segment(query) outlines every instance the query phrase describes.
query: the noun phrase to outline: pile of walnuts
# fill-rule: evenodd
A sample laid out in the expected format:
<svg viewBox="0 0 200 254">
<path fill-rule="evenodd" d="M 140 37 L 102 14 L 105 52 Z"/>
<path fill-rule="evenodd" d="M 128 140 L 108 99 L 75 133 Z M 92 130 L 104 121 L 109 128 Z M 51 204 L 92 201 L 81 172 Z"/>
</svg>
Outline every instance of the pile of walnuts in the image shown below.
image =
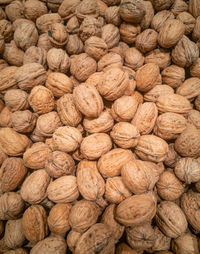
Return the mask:
<svg viewBox="0 0 200 254">
<path fill-rule="evenodd" d="M 171 254 L 199 254 L 200 250 L 200 57 L 200 0 L 17 0 L 0 0 L 0 249 L 0 253 L 11 254 L 63 254 L 67 253 L 82 254 L 140 254 L 144 253 Z"/>
</svg>

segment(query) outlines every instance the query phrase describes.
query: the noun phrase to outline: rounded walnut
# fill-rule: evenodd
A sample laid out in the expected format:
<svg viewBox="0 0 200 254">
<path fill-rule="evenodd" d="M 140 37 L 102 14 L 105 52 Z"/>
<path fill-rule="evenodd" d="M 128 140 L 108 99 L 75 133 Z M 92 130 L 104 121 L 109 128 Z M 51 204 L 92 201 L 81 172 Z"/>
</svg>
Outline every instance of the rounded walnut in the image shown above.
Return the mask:
<svg viewBox="0 0 200 254">
<path fill-rule="evenodd" d="M 174 143 L 170 143 L 168 147 L 169 147 L 169 149 L 165 160 L 164 161 L 165 165 L 171 168 L 174 168 L 175 167 L 176 163 L 180 158 L 180 157 L 175 150 L 174 145 Z"/>
<path fill-rule="evenodd" d="M 167 9 L 171 6 L 174 1 L 172 0 L 166 0 L 168 1 L 164 0 L 152 0 L 153 7 L 154 7 L 156 11 L 161 11 Z"/>
<path fill-rule="evenodd" d="M 198 3 L 198 0 L 190 0 L 189 3 L 189 7 L 188 5 L 189 9 L 189 11 L 196 19 L 200 14 L 200 7 Z"/>
<path fill-rule="evenodd" d="M 177 17 L 177 15 L 185 11 L 185 12 L 188 11 L 188 3 L 182 0 L 175 0 L 175 1 L 173 0 L 173 4 L 170 9 L 173 14 Z"/>
<path fill-rule="evenodd" d="M 12 112 L 8 107 L 4 107 L 0 113 L 0 126 L 3 127 L 11 127 L 11 118 Z"/>
<path fill-rule="evenodd" d="M 157 207 L 157 211 L 155 219 L 156 219 L 156 223 L 159 228 L 165 235 L 169 237 L 176 238 L 185 232 L 187 228 L 188 224 L 184 213 L 178 205 L 173 202 L 169 201 L 162 201 Z"/>
<path fill-rule="evenodd" d="M 17 47 L 13 39 L 10 43 L 6 43 L 3 49 L 2 55 L 4 60 L 11 65 L 17 66 L 19 67 L 23 65 L 24 51 L 18 48 Z M 1 49 L 1 45 L 0 47 Z"/>
<path fill-rule="evenodd" d="M 193 77 L 186 79 L 183 84 L 180 85 L 176 91 L 176 93 L 181 95 L 188 99 L 188 100 L 192 100 L 197 96 L 200 94 L 200 79 L 196 77 Z"/>
<path fill-rule="evenodd" d="M 75 55 L 79 54 L 83 52 L 83 43 L 80 38 L 79 38 L 77 34 L 70 34 L 69 37 L 68 43 L 66 45 L 66 49 L 67 53 L 71 55 Z"/>
<path fill-rule="evenodd" d="M 79 192 L 77 184 L 77 179 L 76 177 L 71 175 L 66 175 L 68 176 L 62 176 L 50 183 L 47 189 L 47 193 L 49 200 L 53 201 L 55 203 L 68 203 L 76 200 L 79 196 Z"/>
<path fill-rule="evenodd" d="M 24 64 L 34 63 L 38 63 L 45 67 L 46 67 L 46 61 L 47 53 L 45 49 L 43 48 L 38 47 L 34 46 L 32 46 L 28 48 L 25 53 L 23 59 L 23 64 L 26 65 Z"/>
<path fill-rule="evenodd" d="M 39 36 L 37 46 L 42 49 L 44 49 L 47 53 L 52 47 L 53 49 L 53 47 L 50 41 L 49 42 L 48 34 L 46 33 L 44 33 Z"/>
<path fill-rule="evenodd" d="M 62 20 L 59 14 L 57 13 L 47 13 L 49 14 L 44 14 L 37 18 L 36 21 L 36 25 L 38 29 L 41 33 L 43 33 L 47 32 L 51 24 L 56 23 L 61 23 L 62 21 Z"/>
<path fill-rule="evenodd" d="M 133 195 L 133 196 L 127 198 L 118 205 L 116 209 L 115 215 L 115 219 L 122 224 L 126 226 L 137 226 L 143 223 L 150 221 L 155 216 L 156 210 L 156 201 L 155 197 L 153 193 L 149 192 L 149 193 L 137 195 Z"/>
<path fill-rule="evenodd" d="M 24 14 L 26 18 L 33 21 L 34 23 L 36 20 L 36 19 L 43 15 L 48 13 L 48 10 L 46 6 L 43 2 L 36 0 L 29 0 L 24 3 Z"/>
<path fill-rule="evenodd" d="M 138 49 L 134 47 L 130 47 L 130 48 L 126 50 L 125 55 L 125 66 L 129 67 L 134 70 L 136 71 L 137 70 L 144 64 L 144 57 Z"/>
<path fill-rule="evenodd" d="M 185 72 L 184 68 L 180 67 L 176 65 L 170 65 L 163 70 L 161 74 L 162 75 L 162 79 L 163 83 L 168 85 L 173 88 L 177 88 L 178 87 L 184 82 L 185 78 Z"/>
<path fill-rule="evenodd" d="M 136 48 L 140 50 L 143 54 L 144 53 L 148 52 L 156 48 L 157 44 L 158 33 L 155 30 L 151 29 L 147 29 L 145 30 L 137 36 L 136 43 Z"/>
<path fill-rule="evenodd" d="M 11 157 L 6 159 L 5 159 L 1 166 L 0 170 L 1 182 L 1 188 L 3 192 L 7 192 L 15 190 L 22 182 L 27 172 L 26 166 L 25 168 L 22 158 Z"/>
<path fill-rule="evenodd" d="M 165 68 L 170 65 L 171 61 L 171 57 L 170 52 L 161 48 L 158 48 L 154 50 L 147 53 L 145 57 L 145 63 L 154 63 L 158 65 L 161 70 Z"/>
<path fill-rule="evenodd" d="M 107 52 L 107 45 L 103 39 L 95 36 L 91 36 L 90 38 L 85 41 L 85 44 L 84 49 L 87 54 L 96 60 L 100 60 L 102 56 L 104 56 Z"/>
<path fill-rule="evenodd" d="M 59 48 L 64 46 L 68 41 L 68 36 L 69 36 L 64 25 L 60 23 L 54 23 L 50 25 L 48 31 L 48 37 L 53 46 L 57 47 Z"/>
<path fill-rule="evenodd" d="M 13 27 L 11 22 L 5 19 L 1 20 L 0 21 L 0 34 L 3 35 L 4 39 L 6 43 L 10 42 L 13 38 Z"/>
<path fill-rule="evenodd" d="M 97 70 L 100 72 L 102 71 L 106 72 L 108 70 L 112 68 L 119 68 L 121 69 L 123 64 L 123 60 L 121 56 L 117 53 L 113 52 L 110 52 L 108 53 L 101 58 L 98 62 L 98 66 Z"/>
<path fill-rule="evenodd" d="M 55 72 L 57 72 L 66 73 L 69 69 L 70 65 L 70 61 L 69 57 L 66 52 L 62 49 L 53 48 L 49 50 L 47 54 L 47 62 L 49 69 Z"/>
<path fill-rule="evenodd" d="M 76 231 L 71 230 L 68 234 L 67 236 L 67 240 L 66 238 L 68 248 L 73 252 L 75 251 L 75 249 L 77 242 L 81 235 L 82 234 Z"/>
<path fill-rule="evenodd" d="M 141 31 L 141 27 L 137 24 L 132 24 L 123 22 L 120 26 L 119 32 L 120 30 L 120 36 L 121 40 L 128 44 L 131 44 L 135 42 L 138 35 L 139 35 Z"/>
<path fill-rule="evenodd" d="M 120 20 L 119 7 L 117 6 L 112 6 L 108 8 L 107 8 L 105 12 L 105 19 L 107 23 L 110 23 L 116 26 L 119 26 L 120 24 Z"/>
<path fill-rule="evenodd" d="M 25 91 L 18 89 L 11 89 L 7 91 L 4 96 L 4 100 L 7 107 L 9 109 L 13 112 L 21 110 L 25 110 L 25 109 L 29 108 L 28 99 L 28 95 Z"/>
<path fill-rule="evenodd" d="M 68 19 L 73 16 L 76 8 L 80 2 L 80 0 L 75 0 L 68 2 L 70 1 L 64 0 L 59 7 L 58 12 L 61 17 L 65 20 Z"/>
<path fill-rule="evenodd" d="M 190 74 L 193 78 L 194 77 L 200 78 L 200 58 L 198 58 L 197 61 L 194 62 L 190 67 Z"/>
<path fill-rule="evenodd" d="M 81 21 L 86 17 L 88 16 L 96 18 L 99 16 L 99 8 L 97 2 L 98 1 L 92 0 L 84 0 L 80 2 L 77 6 L 75 10 L 75 13 L 78 19 Z"/>
<path fill-rule="evenodd" d="M 176 19 L 180 20 L 185 26 L 185 35 L 189 35 L 193 30 L 195 25 L 196 20 L 195 19 L 191 14 L 185 11 L 182 12 L 181 12 L 177 15 Z M 182 1 L 181 1 L 182 3 L 184 2 Z"/>
<path fill-rule="evenodd" d="M 47 220 L 50 231 L 55 234 L 60 235 L 65 234 L 70 229 L 69 218 L 70 212 L 72 207 L 71 204 L 57 204 L 53 206 L 49 213 Z"/>
<path fill-rule="evenodd" d="M 8 66 L 4 68 L 0 71 L 0 92 L 4 94 L 8 89 L 17 88 L 17 83 L 14 77 L 15 74 L 18 69 L 18 67 L 14 66 Z"/>
<path fill-rule="evenodd" d="M 42 169 L 41 169 L 32 173 L 28 176 L 27 176 L 22 185 L 20 193 L 22 198 L 27 202 L 30 204 L 37 204 L 44 200 L 46 197 L 47 196 L 46 191 L 48 186 L 50 182 L 50 178 L 46 171 Z"/>
<path fill-rule="evenodd" d="M 171 20 L 175 18 L 172 12 L 171 12 L 167 10 L 163 10 L 158 12 L 157 12 L 153 18 L 151 23 L 151 27 L 158 32 L 160 32 L 160 30 L 163 25 L 167 20 Z"/>
<path fill-rule="evenodd" d="M 22 2 L 17 0 L 14 1 L 10 3 L 10 4 L 6 6 L 5 11 L 6 14 L 8 18 L 11 22 L 13 22 L 17 19 L 22 18 L 24 18 L 24 6 Z"/>
<path fill-rule="evenodd" d="M 46 237 L 48 233 L 47 216 L 45 209 L 40 205 L 33 205 L 26 209 L 23 215 L 22 220 L 22 225 L 25 236 L 29 241 L 34 243 L 40 241 Z"/>
<path fill-rule="evenodd" d="M 191 110 L 190 112 L 189 110 L 187 121 L 188 119 L 188 123 L 193 125 L 198 129 L 200 129 L 200 112 L 197 110 Z"/>
</svg>

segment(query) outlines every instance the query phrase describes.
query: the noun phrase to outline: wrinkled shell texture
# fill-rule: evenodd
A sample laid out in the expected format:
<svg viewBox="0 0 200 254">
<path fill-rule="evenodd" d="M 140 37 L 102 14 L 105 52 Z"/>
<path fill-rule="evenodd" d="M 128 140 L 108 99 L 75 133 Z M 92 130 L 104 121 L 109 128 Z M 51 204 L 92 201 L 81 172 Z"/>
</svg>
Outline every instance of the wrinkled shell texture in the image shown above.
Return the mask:
<svg viewBox="0 0 200 254">
<path fill-rule="evenodd" d="M 80 254 L 200 254 L 200 40 L 200 0 L 0 0 L 0 254 L 63 254 L 67 253 Z"/>
</svg>

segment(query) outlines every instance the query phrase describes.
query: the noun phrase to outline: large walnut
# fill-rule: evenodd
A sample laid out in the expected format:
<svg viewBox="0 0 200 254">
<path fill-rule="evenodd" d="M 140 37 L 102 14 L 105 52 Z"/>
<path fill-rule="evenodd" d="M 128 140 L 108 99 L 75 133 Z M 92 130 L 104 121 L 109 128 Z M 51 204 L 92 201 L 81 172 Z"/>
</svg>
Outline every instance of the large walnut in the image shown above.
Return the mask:
<svg viewBox="0 0 200 254">
<path fill-rule="evenodd" d="M 172 88 L 176 88 L 178 87 L 184 82 L 185 78 L 185 69 L 176 65 L 170 65 L 163 70 L 161 74 L 162 76 L 162 80 L 164 83 L 165 84 L 171 86 Z"/>
<path fill-rule="evenodd" d="M 118 27 L 117 27 L 112 24 L 107 24 L 102 27 L 102 38 L 106 43 L 108 47 L 108 49 L 112 48 L 118 44 L 120 39 L 120 35 Z"/>
<path fill-rule="evenodd" d="M 37 0 L 29 0 L 24 3 L 24 14 L 26 18 L 35 22 L 37 18 L 38 18 L 43 15 L 48 13 L 48 10 L 45 4 L 45 3 L 42 2 Z"/>
</svg>

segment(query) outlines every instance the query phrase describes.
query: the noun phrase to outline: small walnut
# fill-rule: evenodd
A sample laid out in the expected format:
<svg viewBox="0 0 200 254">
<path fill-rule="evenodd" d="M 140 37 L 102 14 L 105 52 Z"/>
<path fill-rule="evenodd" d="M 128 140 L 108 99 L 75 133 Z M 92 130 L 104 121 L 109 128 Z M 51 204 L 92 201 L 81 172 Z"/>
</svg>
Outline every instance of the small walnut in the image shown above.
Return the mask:
<svg viewBox="0 0 200 254">
<path fill-rule="evenodd" d="M 68 176 L 64 176 L 60 177 L 49 184 L 47 191 L 48 198 L 52 201 L 56 203 L 68 203 L 76 200 L 79 196 L 79 192 L 77 184 L 77 180 L 75 176 L 67 175 Z"/>
<path fill-rule="evenodd" d="M 156 106 L 155 103 L 151 102 L 146 102 L 144 103 L 139 105 L 137 109 L 136 113 L 133 118 L 131 122 L 134 126 L 136 126 L 140 134 L 145 135 L 151 133 L 155 124 L 158 115 L 158 111 Z"/>
<path fill-rule="evenodd" d="M 12 112 L 8 107 L 4 107 L 0 113 L 0 126 L 3 127 L 11 127 L 11 118 Z"/>
<path fill-rule="evenodd" d="M 200 14 L 200 10 L 199 1 L 197 0 L 190 0 L 189 3 L 189 11 L 196 19 Z"/>
<path fill-rule="evenodd" d="M 33 243 L 40 241 L 46 237 L 48 233 L 47 216 L 45 209 L 40 205 L 33 205 L 29 207 L 25 210 L 25 211 L 22 218 L 22 225 L 25 236 L 30 242 L 35 242 Z"/>
<path fill-rule="evenodd" d="M 90 38 L 85 41 L 85 45 L 84 47 L 85 51 L 88 55 L 92 57 L 96 60 L 100 60 L 102 56 L 104 56 L 107 52 L 107 45 L 103 39 L 95 36 L 91 36 Z"/>
<path fill-rule="evenodd" d="M 185 35 L 189 35 L 193 30 L 196 22 L 195 18 L 189 13 L 185 11 L 181 12 L 180 12 L 176 18 L 177 19 L 181 21 L 185 26 Z M 183 3 L 185 3 L 182 0 L 180 1 Z"/>
<path fill-rule="evenodd" d="M 172 87 L 172 88 L 176 88 L 178 87 L 184 82 L 185 78 L 185 72 L 184 68 L 180 67 L 176 65 L 170 65 L 163 70 L 161 74 L 162 75 L 162 79 L 163 83 L 168 85 Z"/>
<path fill-rule="evenodd" d="M 75 249 L 77 242 L 81 235 L 82 234 L 76 231 L 72 230 L 67 234 L 67 240 L 66 238 L 68 248 L 73 252 L 75 251 Z"/>
<path fill-rule="evenodd" d="M 8 108 L 9 109 L 13 112 L 20 110 L 24 110 L 28 108 L 29 108 L 28 99 L 28 95 L 25 91 L 18 89 L 10 89 L 5 93 L 4 98 L 5 103 Z"/>
<path fill-rule="evenodd" d="M 104 72 L 111 68 L 119 68 L 121 69 L 123 64 L 123 60 L 121 56 L 117 53 L 113 52 L 110 52 L 108 53 L 101 58 L 98 62 L 98 66 L 97 68 L 98 72 L 104 71 Z"/>
<path fill-rule="evenodd" d="M 175 0 L 175 1 L 173 0 L 173 4 L 170 9 L 172 13 L 176 16 L 181 13 L 189 11 L 188 10 L 188 3 L 187 3 L 183 0 Z"/>
<path fill-rule="evenodd" d="M 4 39 L 6 43 L 10 42 L 13 38 L 13 27 L 11 22 L 5 19 L 1 20 L 0 21 L 0 34 L 3 35 Z"/>
<path fill-rule="evenodd" d="M 66 52 L 62 49 L 53 48 L 49 50 L 47 54 L 47 62 L 49 69 L 55 72 L 67 73 L 70 67 L 70 59 Z"/>
<path fill-rule="evenodd" d="M 153 193 L 151 192 L 145 193 L 147 194 L 134 195 L 125 199 L 117 206 L 115 214 L 115 219 L 122 224 L 126 226 L 137 226 L 143 223 L 150 221 L 155 216 L 156 212 L 156 199 Z"/>
<path fill-rule="evenodd" d="M 126 42 L 120 41 L 117 46 L 110 49 L 109 48 L 109 52 L 112 52 L 117 54 L 121 56 L 122 59 L 124 59 L 126 50 L 130 47 L 125 43 Z M 132 69 L 131 70 L 134 72 Z"/>
<path fill-rule="evenodd" d="M 143 1 L 144 8 L 145 10 L 145 14 L 141 22 L 140 21 L 140 25 L 142 29 L 143 30 L 147 29 L 149 28 L 151 23 L 154 16 L 154 9 L 152 4 L 151 1 Z"/>
<path fill-rule="evenodd" d="M 66 31 L 69 33 L 76 34 L 79 30 L 80 26 L 78 20 L 76 16 L 72 16 L 67 22 L 66 27 Z"/>
<path fill-rule="evenodd" d="M 165 235 L 169 237 L 176 238 L 185 232 L 187 228 L 188 224 L 184 213 L 178 205 L 173 202 L 169 201 L 162 201 L 157 207 L 157 211 L 155 219 L 156 219 L 156 223 L 159 228 Z"/>
<path fill-rule="evenodd" d="M 8 89 L 17 88 L 17 83 L 14 77 L 15 74 L 18 69 L 18 67 L 14 66 L 10 66 L 6 67 L 0 71 L 0 91 L 1 93 L 5 93 Z"/>
<path fill-rule="evenodd" d="M 36 86 L 32 89 L 30 94 L 28 98 L 29 103 L 35 113 L 42 114 L 48 113 L 49 112 L 53 110 L 55 105 L 54 105 L 55 103 L 53 94 L 50 90 L 43 86 L 39 85 L 37 86 Z"/>
<path fill-rule="evenodd" d="M 136 38 L 141 31 L 141 27 L 137 24 L 131 24 L 123 22 L 120 26 L 120 36 L 121 40 L 127 43 L 127 44 L 131 44 L 135 42 L 136 40 Z"/>
<path fill-rule="evenodd" d="M 101 35 L 103 40 L 105 41 L 108 47 L 108 49 L 109 49 L 115 46 L 119 43 L 120 37 L 120 33 L 118 27 L 117 27 L 112 24 L 107 24 L 102 27 L 102 35 Z"/>
<path fill-rule="evenodd" d="M 17 133 L 16 131 L 11 128 L 7 128 L 1 128 L 0 131 L 0 141 L 2 148 L 3 152 L 10 156 L 17 156 L 22 155 L 27 148 L 28 147 L 29 147 L 31 142 L 29 138 L 26 136 L 22 134 Z"/>
<path fill-rule="evenodd" d="M 157 48 L 157 49 L 154 50 L 147 53 L 145 57 L 145 63 L 154 63 L 158 65 L 161 70 L 163 70 L 165 68 L 170 65 L 171 61 L 171 59 L 170 52 L 166 50 Z"/>
<path fill-rule="evenodd" d="M 33 21 L 34 23 L 36 20 L 36 19 L 43 15 L 48 13 L 48 10 L 45 4 L 45 3 L 42 2 L 37 0 L 29 0 L 24 3 L 24 14 L 26 18 Z"/>
<path fill-rule="evenodd" d="M 11 114 L 10 118 L 10 122 L 13 129 L 18 132 L 23 133 L 28 133 L 32 132 L 35 126 L 36 122 L 37 119 L 35 114 L 28 110 L 23 110 L 25 111 L 15 111 L 15 112 Z"/>
<path fill-rule="evenodd" d="M 44 49 L 47 53 L 52 47 L 53 49 L 53 47 L 50 41 L 49 42 L 48 34 L 46 33 L 44 33 L 39 36 L 37 46 L 42 49 Z"/>
<path fill-rule="evenodd" d="M 190 74 L 193 78 L 194 77 L 200 78 L 200 58 L 198 58 L 197 61 L 194 62 L 190 67 Z"/>
<path fill-rule="evenodd" d="M 64 46 L 68 41 L 68 36 L 69 36 L 64 25 L 60 23 L 54 23 L 50 25 L 48 31 L 48 35 L 49 39 L 53 46 L 57 47 L 59 48 Z"/>
<path fill-rule="evenodd" d="M 157 44 L 158 33 L 155 30 L 151 29 L 147 29 L 145 30 L 137 36 L 136 41 L 136 48 L 140 50 L 143 53 L 145 53 L 152 50 L 156 48 Z"/>
<path fill-rule="evenodd" d="M 22 198 L 27 202 L 30 204 L 37 204 L 44 200 L 45 199 L 47 195 L 46 191 L 48 186 L 50 182 L 50 177 L 44 169 L 40 169 L 35 171 L 28 176 L 27 176 L 22 185 L 20 193 Z"/>
<path fill-rule="evenodd" d="M 136 71 L 138 69 L 144 64 L 144 56 L 140 53 L 141 52 L 134 47 L 130 47 L 132 48 L 127 49 L 125 53 L 125 66 L 127 66 Z"/>
<path fill-rule="evenodd" d="M 18 48 L 17 48 L 16 44 L 13 39 L 10 43 L 6 43 L 4 49 L 3 54 L 3 58 L 11 65 L 18 66 L 18 67 L 23 65 L 24 51 Z"/>
<path fill-rule="evenodd" d="M 46 63 L 47 53 L 45 49 L 39 47 L 33 46 L 32 46 L 28 48 L 25 53 L 23 59 L 23 63 L 24 65 L 30 63 L 38 63 L 45 67 L 46 69 Z"/>
<path fill-rule="evenodd" d="M 175 0 L 152 0 L 153 7 L 154 7 L 156 11 L 161 11 L 167 9 L 171 6 L 174 1 Z"/>
<path fill-rule="evenodd" d="M 171 12 L 167 10 L 164 10 L 157 12 L 153 18 L 151 23 L 151 27 L 158 32 L 160 32 L 160 30 L 162 26 L 167 20 L 171 20 L 175 18 L 175 17 L 172 12 Z"/>
<path fill-rule="evenodd" d="M 199 55 L 199 50 L 197 45 L 187 37 L 184 35 L 179 41 L 175 47 L 172 51 L 172 59 L 174 63 L 181 67 L 188 67 L 194 62 L 198 59 Z"/>
<path fill-rule="evenodd" d="M 66 49 L 67 53 L 69 53 L 71 55 L 75 55 L 79 54 L 83 52 L 83 43 L 80 38 L 79 38 L 77 34 L 70 34 L 69 36 L 68 43 L 66 45 Z"/>
<path fill-rule="evenodd" d="M 20 218 L 24 208 L 24 202 L 21 197 L 21 195 L 15 192 L 6 192 L 0 196 L 0 220 L 11 220 L 15 219 Z"/>
<path fill-rule="evenodd" d="M 110 23 L 116 26 L 119 26 L 120 24 L 120 20 L 119 7 L 117 6 L 112 6 L 108 8 L 107 8 L 105 12 L 105 19 L 107 23 Z"/>
<path fill-rule="evenodd" d="M 49 228 L 52 233 L 60 235 L 65 234 L 70 228 L 69 219 L 70 211 L 72 207 L 70 204 L 57 204 L 53 206 L 49 213 L 48 220 L 47 218 Z"/>
<path fill-rule="evenodd" d="M 80 1 L 81 0 L 74 0 L 69 2 L 68 0 L 64 0 L 59 7 L 58 12 L 58 13 L 62 18 L 64 20 L 71 18 L 74 14 L 76 7 L 79 5 Z"/>
<path fill-rule="evenodd" d="M 6 6 L 5 11 L 6 14 L 8 18 L 11 22 L 13 22 L 17 19 L 25 17 L 24 16 L 24 6 L 22 2 L 17 0 L 14 1 L 10 3 L 10 4 Z"/>
<path fill-rule="evenodd" d="M 98 2 L 94 0 L 90 1 L 92 0 L 84 0 L 78 4 L 75 10 L 75 13 L 78 19 L 81 21 L 86 17 L 88 16 L 91 17 L 97 18 L 99 15 L 99 7 L 97 3 Z"/>
<path fill-rule="evenodd" d="M 62 23 L 62 19 L 58 13 L 47 13 L 49 14 L 44 14 L 37 18 L 36 21 L 36 25 L 38 29 L 41 33 L 43 33 L 47 32 L 51 24 L 56 23 Z"/>
</svg>

